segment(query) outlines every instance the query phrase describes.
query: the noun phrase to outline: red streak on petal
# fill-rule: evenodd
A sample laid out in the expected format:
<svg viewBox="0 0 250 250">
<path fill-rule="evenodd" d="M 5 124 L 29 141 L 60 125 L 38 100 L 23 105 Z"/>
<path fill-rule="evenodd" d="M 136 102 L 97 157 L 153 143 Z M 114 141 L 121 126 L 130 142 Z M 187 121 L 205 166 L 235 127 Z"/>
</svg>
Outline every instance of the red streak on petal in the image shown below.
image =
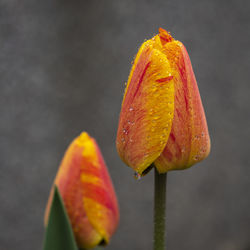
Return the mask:
<svg viewBox="0 0 250 250">
<path fill-rule="evenodd" d="M 170 133 L 170 138 L 171 138 L 174 144 L 176 149 L 175 153 L 175 157 L 178 158 L 181 156 L 181 149 L 180 145 L 176 140 L 176 138 L 173 132 Z"/>
<path fill-rule="evenodd" d="M 171 138 L 175 143 L 176 139 L 173 133 L 171 131 L 170 136 Z"/>
<path fill-rule="evenodd" d="M 85 198 L 87 197 L 94 200 L 96 202 L 108 208 L 114 212 L 115 212 L 115 209 L 108 191 L 105 187 L 98 186 L 92 183 L 84 183 L 84 188 L 85 188 L 84 192 L 84 196 Z"/>
<path fill-rule="evenodd" d="M 151 63 L 152 62 L 148 62 L 145 67 L 140 78 L 135 92 L 133 97 L 135 97 L 140 87 L 142 82 L 147 70 Z"/>
<path fill-rule="evenodd" d="M 166 83 L 172 80 L 173 78 L 173 76 L 169 76 L 167 77 L 158 79 L 155 81 L 159 83 L 166 82 Z"/>
<path fill-rule="evenodd" d="M 189 112 L 188 107 L 189 107 L 189 103 L 187 98 L 189 94 L 188 84 L 186 74 L 186 70 L 187 70 L 185 66 L 185 63 L 183 57 L 179 58 L 179 64 L 177 65 L 180 73 L 181 80 L 183 84 L 182 86 L 184 94 L 185 107 L 187 112 Z"/>
<path fill-rule="evenodd" d="M 185 101 L 185 105 L 187 112 L 188 110 L 188 101 L 186 95 L 184 97 Z"/>
<path fill-rule="evenodd" d="M 163 44 L 173 41 L 173 38 L 165 29 L 159 28 L 159 34 L 161 41 Z"/>
<path fill-rule="evenodd" d="M 166 149 L 164 153 L 164 156 L 170 163 L 171 161 L 173 157 L 173 156 L 170 150 Z"/>
<path fill-rule="evenodd" d="M 180 119 L 182 115 L 181 112 L 177 109 L 175 110 L 177 115 L 178 115 L 178 116 Z"/>
</svg>

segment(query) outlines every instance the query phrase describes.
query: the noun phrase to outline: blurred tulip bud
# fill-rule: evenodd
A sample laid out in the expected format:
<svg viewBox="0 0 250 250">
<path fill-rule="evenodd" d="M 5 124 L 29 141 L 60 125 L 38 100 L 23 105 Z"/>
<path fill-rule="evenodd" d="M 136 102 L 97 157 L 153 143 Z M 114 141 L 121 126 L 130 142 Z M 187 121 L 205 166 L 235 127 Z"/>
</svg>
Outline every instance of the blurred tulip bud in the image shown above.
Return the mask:
<svg viewBox="0 0 250 250">
<path fill-rule="evenodd" d="M 86 132 L 84 132 L 72 142 L 66 152 L 60 166 L 56 177 L 54 183 L 58 188 L 63 200 L 66 210 L 68 214 L 77 243 L 80 248 L 92 248 L 100 244 L 107 244 L 117 227 L 119 219 L 119 212 L 117 200 L 109 174 L 102 156 L 97 144 L 94 139 L 89 136 Z M 47 206 L 45 214 L 45 225 L 47 224 L 53 193 L 53 189 L 52 189 Z"/>
<path fill-rule="evenodd" d="M 206 120 L 195 77 L 188 54 L 183 44 L 175 39 L 166 31 L 160 28 L 159 34 L 143 43 L 138 52 L 135 58 L 128 80 L 122 104 L 117 135 L 116 144 L 118 152 L 121 158 L 127 165 L 131 167 L 140 175 L 146 174 L 150 170 L 150 166 L 153 162 L 159 173 L 164 173 L 168 171 L 188 168 L 207 157 L 210 151 L 210 140 Z"/>
</svg>

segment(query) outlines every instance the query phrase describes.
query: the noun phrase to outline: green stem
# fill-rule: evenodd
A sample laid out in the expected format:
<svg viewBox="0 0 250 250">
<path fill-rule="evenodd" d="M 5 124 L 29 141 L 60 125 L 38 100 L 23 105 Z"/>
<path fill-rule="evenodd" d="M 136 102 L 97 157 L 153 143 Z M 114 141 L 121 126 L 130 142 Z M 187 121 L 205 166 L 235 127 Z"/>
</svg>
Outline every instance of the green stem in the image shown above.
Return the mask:
<svg viewBox="0 0 250 250">
<path fill-rule="evenodd" d="M 154 250 L 165 250 L 165 232 L 166 204 L 166 193 L 167 173 L 161 174 L 160 175 L 155 167 L 155 181 L 154 185 L 155 189 L 154 190 Z"/>
</svg>

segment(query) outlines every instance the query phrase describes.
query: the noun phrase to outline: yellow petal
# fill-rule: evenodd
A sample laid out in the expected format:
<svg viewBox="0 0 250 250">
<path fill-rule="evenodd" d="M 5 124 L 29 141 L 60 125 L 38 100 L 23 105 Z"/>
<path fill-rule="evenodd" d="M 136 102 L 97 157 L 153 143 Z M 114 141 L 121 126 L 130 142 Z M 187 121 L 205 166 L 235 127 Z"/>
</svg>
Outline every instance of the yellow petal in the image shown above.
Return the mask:
<svg viewBox="0 0 250 250">
<path fill-rule="evenodd" d="M 144 43 L 141 47 L 136 57 L 130 74 L 125 92 L 121 110 L 118 130 L 116 144 L 118 152 L 122 160 L 141 175 L 161 153 L 166 145 L 169 134 L 171 130 L 171 126 L 173 118 L 174 106 L 174 85 L 169 62 L 165 54 L 160 51 L 161 42 L 153 39 Z"/>
</svg>

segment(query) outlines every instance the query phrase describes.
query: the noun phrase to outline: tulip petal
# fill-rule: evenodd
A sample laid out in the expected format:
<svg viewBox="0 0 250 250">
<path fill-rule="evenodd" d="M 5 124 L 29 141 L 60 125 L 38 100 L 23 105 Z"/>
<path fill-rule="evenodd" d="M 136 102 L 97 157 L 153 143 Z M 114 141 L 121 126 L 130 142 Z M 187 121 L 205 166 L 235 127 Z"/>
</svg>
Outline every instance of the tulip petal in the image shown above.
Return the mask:
<svg viewBox="0 0 250 250">
<path fill-rule="evenodd" d="M 113 186 L 103 159 L 98 147 L 94 139 L 88 136 L 88 134 L 84 132 L 72 142 L 64 156 L 54 183 L 58 188 L 62 197 L 66 209 L 71 222 L 74 234 L 79 247 L 86 248 L 93 248 L 101 242 L 105 240 L 106 244 L 118 225 L 119 215 L 118 206 Z M 47 215 L 50 208 L 51 195 L 46 210 Z M 45 221 L 47 221 L 46 216 L 45 217 Z"/>
<path fill-rule="evenodd" d="M 135 59 L 128 81 L 124 96 L 121 110 L 118 130 L 116 144 L 118 152 L 122 160 L 141 175 L 161 153 L 166 145 L 169 135 L 173 118 L 174 108 L 174 85 L 169 62 L 165 54 L 160 51 L 160 46 L 159 41 L 149 40 L 142 45 Z"/>
<path fill-rule="evenodd" d="M 111 236 L 114 232 L 118 223 L 119 218 L 118 207 L 115 194 L 112 183 L 100 151 L 95 141 L 94 140 L 95 149 L 95 153 L 98 159 L 98 163 L 94 165 L 91 161 L 86 161 L 83 167 L 83 173 L 81 176 L 81 180 L 83 184 L 83 201 L 85 210 L 88 218 L 90 222 L 94 227 L 102 236 L 105 242 L 108 243 Z"/>
<path fill-rule="evenodd" d="M 174 117 L 171 132 L 167 144 L 159 158 L 154 162 L 157 169 L 161 174 L 170 170 L 183 169 L 187 168 L 207 157 L 210 150 L 210 140 L 205 116 L 200 96 L 192 66 L 187 52 L 183 44 L 178 41 L 173 41 L 169 43 L 165 43 L 162 50 L 167 57 L 172 68 L 172 73 L 174 77 L 175 99 L 174 98 L 175 106 Z M 165 33 L 167 31 L 161 30 L 159 36 Z"/>
</svg>

